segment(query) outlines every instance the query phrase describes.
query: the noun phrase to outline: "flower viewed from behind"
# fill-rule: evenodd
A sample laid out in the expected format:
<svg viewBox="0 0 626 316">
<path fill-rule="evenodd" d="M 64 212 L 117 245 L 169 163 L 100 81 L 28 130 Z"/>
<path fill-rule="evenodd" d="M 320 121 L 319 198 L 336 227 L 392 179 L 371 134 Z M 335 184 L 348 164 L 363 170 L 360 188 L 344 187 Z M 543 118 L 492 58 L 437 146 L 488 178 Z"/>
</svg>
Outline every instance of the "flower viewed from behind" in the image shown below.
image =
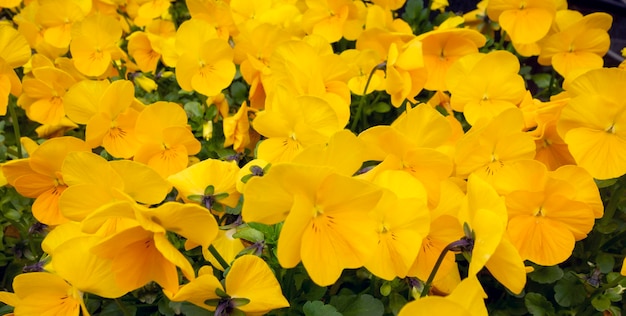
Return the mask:
<svg viewBox="0 0 626 316">
<path fill-rule="evenodd" d="M 259 257 L 252 255 L 243 255 L 234 261 L 225 279 L 222 283 L 214 276 L 210 267 L 205 266 L 200 269 L 198 277 L 181 287 L 176 291 L 163 291 L 173 301 L 187 301 L 214 312 L 216 316 L 235 315 L 236 311 L 243 312 L 247 315 L 262 315 L 272 310 L 290 306 L 289 303 L 283 295 L 279 284 L 268 265 Z"/>
<path fill-rule="evenodd" d="M 604 68 L 590 71 L 576 78 L 569 87 L 568 92 L 571 98 L 569 104 L 562 110 L 560 119 L 557 123 L 558 134 L 563 138 L 576 162 L 580 166 L 584 168 L 596 179 L 607 179 L 619 177 L 626 173 L 626 102 L 624 86 L 626 85 L 626 71 L 617 68 L 609 69 Z"/>
<path fill-rule="evenodd" d="M 195 202 L 205 207 L 210 210 L 223 210 L 223 206 L 235 207 L 239 201 L 240 194 L 236 189 L 237 174 L 240 170 L 236 163 L 211 159 L 206 159 L 168 177 L 167 180 L 178 190 L 179 198 L 186 202 Z"/>
</svg>

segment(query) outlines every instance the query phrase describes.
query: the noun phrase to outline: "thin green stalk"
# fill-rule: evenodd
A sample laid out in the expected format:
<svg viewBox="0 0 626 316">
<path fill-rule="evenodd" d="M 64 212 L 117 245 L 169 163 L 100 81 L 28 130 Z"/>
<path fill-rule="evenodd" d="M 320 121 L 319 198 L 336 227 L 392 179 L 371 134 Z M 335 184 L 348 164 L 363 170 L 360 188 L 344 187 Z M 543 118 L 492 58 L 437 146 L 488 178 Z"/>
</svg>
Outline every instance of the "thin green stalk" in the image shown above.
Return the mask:
<svg viewBox="0 0 626 316">
<path fill-rule="evenodd" d="M 23 158 L 23 155 L 21 143 L 20 138 L 21 140 L 21 135 L 18 118 L 16 108 L 15 110 L 16 105 L 15 102 L 9 102 L 9 106 L 8 106 L 11 117 L 16 141 L 17 153 L 18 158 Z"/>
<path fill-rule="evenodd" d="M 219 253 L 216 248 L 212 245 L 210 245 L 208 249 L 210 253 L 214 256 L 220 265 L 225 269 L 226 269 L 230 266 L 229 265 L 225 260 Z"/>
<path fill-rule="evenodd" d="M 448 245 L 440 254 L 427 280 L 421 293 L 420 297 L 423 297 L 427 295 L 429 291 L 435 276 L 448 251 L 450 250 L 450 245 Z"/>
<path fill-rule="evenodd" d="M 122 312 L 124 316 L 131 316 L 130 312 L 126 309 L 126 307 L 122 304 L 118 298 L 113 299 L 118 306 Z"/>
<path fill-rule="evenodd" d="M 352 121 L 351 130 L 355 132 L 356 132 L 356 128 L 360 118 L 361 118 L 363 112 L 363 108 L 366 102 L 367 96 L 367 91 L 372 78 L 373 78 L 374 73 L 382 66 L 380 65 L 376 65 L 371 71 L 366 82 L 362 96 L 357 107 L 357 111 L 353 123 Z"/>
</svg>

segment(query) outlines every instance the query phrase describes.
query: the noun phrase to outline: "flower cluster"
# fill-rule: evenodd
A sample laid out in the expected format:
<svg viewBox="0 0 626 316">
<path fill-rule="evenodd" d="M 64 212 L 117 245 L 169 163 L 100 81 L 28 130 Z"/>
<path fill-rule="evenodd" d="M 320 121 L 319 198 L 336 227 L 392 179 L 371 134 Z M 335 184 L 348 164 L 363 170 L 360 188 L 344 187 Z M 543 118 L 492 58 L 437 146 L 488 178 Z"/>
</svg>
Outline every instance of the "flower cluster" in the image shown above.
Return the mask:
<svg viewBox="0 0 626 316">
<path fill-rule="evenodd" d="M 404 315 L 434 312 L 456 315 L 487 315 L 484 270 L 513 294 L 521 294 L 534 267 L 559 265 L 570 258 L 577 242 L 587 238 L 605 207 L 595 180 L 610 180 L 626 175 L 626 71 L 621 68 L 603 68 L 602 56 L 608 51 L 611 16 L 603 13 L 584 15 L 568 9 L 565 1 L 490 0 L 464 16 L 440 15 L 447 18 L 430 30 L 416 29 L 415 12 L 407 14 L 416 1 L 388 0 L 225 1 L 191 0 L 183 2 L 132 0 L 28 0 L 0 2 L 13 19 L 0 27 L 0 116 L 11 112 L 16 130 L 18 109 L 37 125 L 35 139 L 16 136 L 17 154 L 1 165 L 0 182 L 32 200 L 32 216 L 47 227 L 39 271 L 20 274 L 13 279 L 13 292 L 0 292 L 0 301 L 14 307 L 14 315 L 86 315 L 102 311 L 86 303 L 88 295 L 114 300 L 127 313 L 118 299 L 156 282 L 164 301 L 191 303 L 219 315 L 262 314 L 295 304 L 288 273 L 301 266 L 316 287 L 339 286 L 344 270 L 361 269 L 380 281 L 407 280 L 412 298 L 398 313 Z M 528 55 L 554 73 L 544 95 L 530 88 L 522 70 Z M 445 1 L 433 1 L 431 9 L 445 11 Z"/>
</svg>

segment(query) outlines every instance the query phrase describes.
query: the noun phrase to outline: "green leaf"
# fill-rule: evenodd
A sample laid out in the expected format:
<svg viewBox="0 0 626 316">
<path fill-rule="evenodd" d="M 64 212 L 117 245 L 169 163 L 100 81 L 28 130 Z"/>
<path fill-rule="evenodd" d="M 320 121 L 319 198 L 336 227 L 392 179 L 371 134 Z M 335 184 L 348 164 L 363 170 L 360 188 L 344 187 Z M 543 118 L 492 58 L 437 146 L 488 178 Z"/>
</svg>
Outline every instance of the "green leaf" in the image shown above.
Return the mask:
<svg viewBox="0 0 626 316">
<path fill-rule="evenodd" d="M 295 281 L 299 279 L 300 285 L 296 288 L 301 288 L 303 293 L 303 298 L 307 300 L 314 301 L 319 300 L 327 293 L 327 288 L 319 286 L 310 280 L 307 274 L 297 274 L 294 277 Z"/>
<path fill-rule="evenodd" d="M 231 236 L 234 238 L 240 238 L 254 243 L 255 242 L 263 241 L 265 237 L 263 233 L 260 231 L 253 228 L 249 226 L 240 225 L 238 228 L 236 233 Z"/>
<path fill-rule="evenodd" d="M 613 185 L 618 182 L 618 178 L 615 178 L 611 179 L 601 180 L 595 179 L 595 182 L 598 188 L 605 188 Z"/>
<path fill-rule="evenodd" d="M 246 85 L 239 81 L 236 81 L 231 84 L 230 89 L 231 95 L 236 104 L 240 104 L 244 102 L 247 98 L 248 93 Z"/>
<path fill-rule="evenodd" d="M 596 226 L 593 229 L 603 234 L 609 234 L 615 232 L 619 227 L 620 225 L 614 220 L 612 219 L 608 221 L 598 221 Z"/>
<path fill-rule="evenodd" d="M 160 314 L 167 316 L 173 316 L 177 314 L 176 312 L 170 303 L 172 302 L 165 297 L 163 297 L 159 300 L 158 305 L 158 310 Z"/>
<path fill-rule="evenodd" d="M 553 283 L 561 279 L 564 274 L 562 269 L 558 266 L 551 266 L 547 267 L 537 266 L 533 272 L 529 274 L 529 278 L 534 281 L 543 284 L 548 284 Z"/>
<path fill-rule="evenodd" d="M 204 109 L 203 105 L 198 102 L 194 101 L 189 102 L 185 103 L 183 107 L 189 119 L 194 121 L 201 120 L 203 116 L 203 109 Z"/>
<path fill-rule="evenodd" d="M 204 304 L 215 307 L 220 304 L 221 299 L 217 298 L 213 298 L 215 299 L 208 299 L 204 301 Z"/>
<path fill-rule="evenodd" d="M 622 294 L 624 290 L 625 289 L 620 286 L 610 288 L 606 290 L 604 295 L 610 300 L 613 302 L 617 302 L 621 301 L 622 297 Z"/>
<path fill-rule="evenodd" d="M 236 308 L 234 309 L 230 312 L 229 316 L 246 316 L 245 312 L 242 311 Z"/>
<path fill-rule="evenodd" d="M 250 303 L 250 299 L 244 298 L 233 298 L 230 300 L 234 303 L 235 307 L 243 306 L 248 304 Z"/>
<path fill-rule="evenodd" d="M 383 102 L 377 102 L 379 103 L 372 104 L 368 104 L 365 108 L 364 110 L 366 115 L 370 115 L 372 112 L 379 113 L 386 113 L 390 111 L 391 110 L 391 106 L 387 103 Z"/>
<path fill-rule="evenodd" d="M 123 304 L 123 309 L 124 307 L 125 311 L 121 310 L 118 304 L 114 301 L 112 301 L 108 304 L 104 306 L 102 310 L 99 314 L 101 316 L 124 316 L 135 315 L 137 311 L 137 307 L 132 305 L 128 305 L 124 304 L 121 300 L 119 300 L 120 304 Z"/>
<path fill-rule="evenodd" d="M 338 311 L 342 313 L 345 316 L 382 316 L 384 313 L 384 306 L 381 301 L 368 294 L 362 295 L 345 295 L 333 296 L 330 301 L 330 304 L 336 307 Z"/>
<path fill-rule="evenodd" d="M 278 233 L 276 229 L 272 226 L 267 225 L 259 223 L 248 223 L 249 226 L 263 233 L 265 237 L 265 240 L 270 240 L 273 238 L 278 239 Z"/>
<path fill-rule="evenodd" d="M 576 276 L 568 273 L 562 279 L 558 281 L 554 288 L 555 294 L 554 296 L 556 301 L 560 306 L 567 307 L 578 305 L 584 302 L 587 293 L 583 284 L 578 280 Z"/>
<path fill-rule="evenodd" d="M 529 313 L 535 316 L 551 316 L 555 315 L 555 310 L 552 304 L 542 295 L 538 293 L 528 293 L 524 298 L 524 302 L 527 309 L 528 309 Z"/>
<path fill-rule="evenodd" d="M 420 0 L 409 0 L 406 2 L 406 6 L 405 11 L 402 17 L 405 20 L 413 20 L 417 18 L 419 12 L 423 11 L 423 2 Z"/>
<path fill-rule="evenodd" d="M 190 195 L 186 197 L 188 198 L 187 199 L 194 202 L 198 203 L 202 203 L 203 195 Z"/>
<path fill-rule="evenodd" d="M 598 311 L 602 312 L 610 308 L 611 304 L 611 300 L 607 297 L 604 295 L 599 295 L 595 297 L 594 297 L 591 302 L 592 306 Z"/>
<path fill-rule="evenodd" d="M 219 111 L 216 105 L 212 104 L 207 108 L 205 115 L 205 118 L 209 120 L 213 120 L 218 114 Z"/>
<path fill-rule="evenodd" d="M 617 279 L 621 277 L 621 274 L 617 272 L 609 272 L 606 276 L 608 284 L 609 283 L 610 283 Z"/>
<path fill-rule="evenodd" d="M 546 73 L 538 73 L 540 74 L 535 74 L 531 76 L 532 80 L 534 81 L 538 88 L 543 89 L 545 89 L 549 87 L 551 79 L 551 75 Z"/>
<path fill-rule="evenodd" d="M 0 307 L 0 315 L 4 315 L 12 313 L 14 309 L 12 306 L 5 305 L 5 306 Z"/>
<path fill-rule="evenodd" d="M 303 311 L 305 316 L 342 316 L 333 305 L 326 305 L 320 301 L 307 301 L 303 307 Z"/>
<path fill-rule="evenodd" d="M 187 316 L 206 316 L 208 312 L 206 309 L 200 307 L 187 302 L 183 302 L 180 307 L 181 314 Z"/>
<path fill-rule="evenodd" d="M 407 302 L 406 298 L 401 295 L 397 293 L 391 293 L 389 296 L 389 301 L 388 306 L 391 312 L 395 315 L 397 315 L 402 307 L 407 304 Z"/>
<path fill-rule="evenodd" d="M 13 209 L 10 209 L 3 212 L 4 217 L 11 220 L 15 221 L 19 221 L 19 220 L 21 217 L 21 213 Z"/>
<path fill-rule="evenodd" d="M 204 193 L 205 196 L 209 196 L 213 195 L 215 190 L 213 185 L 209 185 L 205 188 Z"/>
<path fill-rule="evenodd" d="M 596 257 L 596 264 L 600 271 L 604 274 L 611 272 L 612 272 L 615 264 L 615 260 L 614 257 L 606 253 L 599 253 Z"/>
</svg>

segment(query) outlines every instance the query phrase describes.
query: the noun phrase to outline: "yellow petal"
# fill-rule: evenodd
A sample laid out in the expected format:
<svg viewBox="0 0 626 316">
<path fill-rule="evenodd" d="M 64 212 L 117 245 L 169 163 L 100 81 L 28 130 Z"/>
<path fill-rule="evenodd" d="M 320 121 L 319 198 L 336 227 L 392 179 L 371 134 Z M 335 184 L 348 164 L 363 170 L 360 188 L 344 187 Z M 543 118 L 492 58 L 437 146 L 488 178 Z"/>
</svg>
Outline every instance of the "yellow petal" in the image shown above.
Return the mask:
<svg viewBox="0 0 626 316">
<path fill-rule="evenodd" d="M 52 264 L 56 273 L 64 278 L 74 286 L 82 291 L 95 294 L 107 298 L 115 298 L 120 297 L 126 293 L 125 290 L 118 288 L 113 274 L 111 270 L 111 261 L 97 256 L 91 253 L 90 249 L 98 237 L 89 237 L 85 236 L 72 239 L 60 245 L 54 255 Z"/>
<path fill-rule="evenodd" d="M 187 301 L 198 306 L 202 307 L 211 311 L 215 311 L 215 306 L 210 306 L 204 303 L 207 300 L 217 299 L 221 298 L 216 293 L 216 289 L 224 290 L 221 283 L 219 281 L 215 276 L 209 273 L 198 276 L 197 278 L 184 285 L 178 290 L 174 292 L 164 289 L 164 292 L 168 297 L 172 301 L 178 302 Z"/>
<path fill-rule="evenodd" d="M 289 306 L 289 303 L 283 295 L 280 285 L 269 266 L 259 257 L 252 255 L 244 255 L 234 261 L 226 278 L 225 285 L 227 294 L 234 298 L 245 298 L 250 300 L 250 302 L 237 308 L 247 313 L 266 313 L 271 310 Z"/>
<path fill-rule="evenodd" d="M 117 160 L 109 163 L 113 170 L 120 175 L 134 175 L 131 177 L 122 177 L 124 192 L 138 202 L 145 204 L 159 204 L 171 190 L 172 186 L 155 172 L 154 170 L 142 164 L 126 160 Z"/>
<path fill-rule="evenodd" d="M 190 241 L 203 246 L 203 248 L 207 248 L 213 241 L 217 237 L 218 229 L 217 223 L 213 214 L 203 207 L 193 204 L 183 204 L 172 202 L 168 202 L 155 209 L 151 209 L 147 214 L 151 214 L 151 219 L 164 227 L 169 231 L 174 232 L 184 237 Z"/>
<path fill-rule="evenodd" d="M 500 243 L 485 265 L 491 274 L 503 285 L 513 293 L 518 294 L 522 292 L 526 283 L 526 272 L 523 260 L 515 247 L 506 237 Z"/>
<path fill-rule="evenodd" d="M 306 213 L 296 214 L 295 218 L 302 217 L 308 218 L 309 222 L 302 234 L 302 242 L 301 251 L 302 261 L 313 281 L 321 286 L 330 285 L 337 280 L 343 269 L 360 267 L 372 255 L 377 242 L 376 223 L 367 214 L 375 205 L 380 198 L 382 191 L 369 183 L 342 176 L 331 174 L 322 184 L 318 192 L 318 198 L 313 209 L 302 209 Z M 287 219 L 284 228 L 288 223 L 292 213 Z M 311 217 L 313 211 L 315 217 Z"/>
<path fill-rule="evenodd" d="M 439 314 L 446 315 L 468 316 L 472 315 L 468 310 L 458 303 L 443 297 L 434 296 L 430 296 L 410 302 L 403 307 L 398 314 L 400 316 L 420 315 L 422 314 L 435 315 Z"/>
<path fill-rule="evenodd" d="M 515 246 L 524 260 L 529 260 L 537 264 L 547 266 L 558 264 L 566 260 L 571 254 L 574 248 L 575 240 L 573 235 L 565 225 L 557 221 L 551 220 L 545 217 L 525 216 L 518 216 L 511 219 L 507 230 L 511 241 Z"/>
</svg>

